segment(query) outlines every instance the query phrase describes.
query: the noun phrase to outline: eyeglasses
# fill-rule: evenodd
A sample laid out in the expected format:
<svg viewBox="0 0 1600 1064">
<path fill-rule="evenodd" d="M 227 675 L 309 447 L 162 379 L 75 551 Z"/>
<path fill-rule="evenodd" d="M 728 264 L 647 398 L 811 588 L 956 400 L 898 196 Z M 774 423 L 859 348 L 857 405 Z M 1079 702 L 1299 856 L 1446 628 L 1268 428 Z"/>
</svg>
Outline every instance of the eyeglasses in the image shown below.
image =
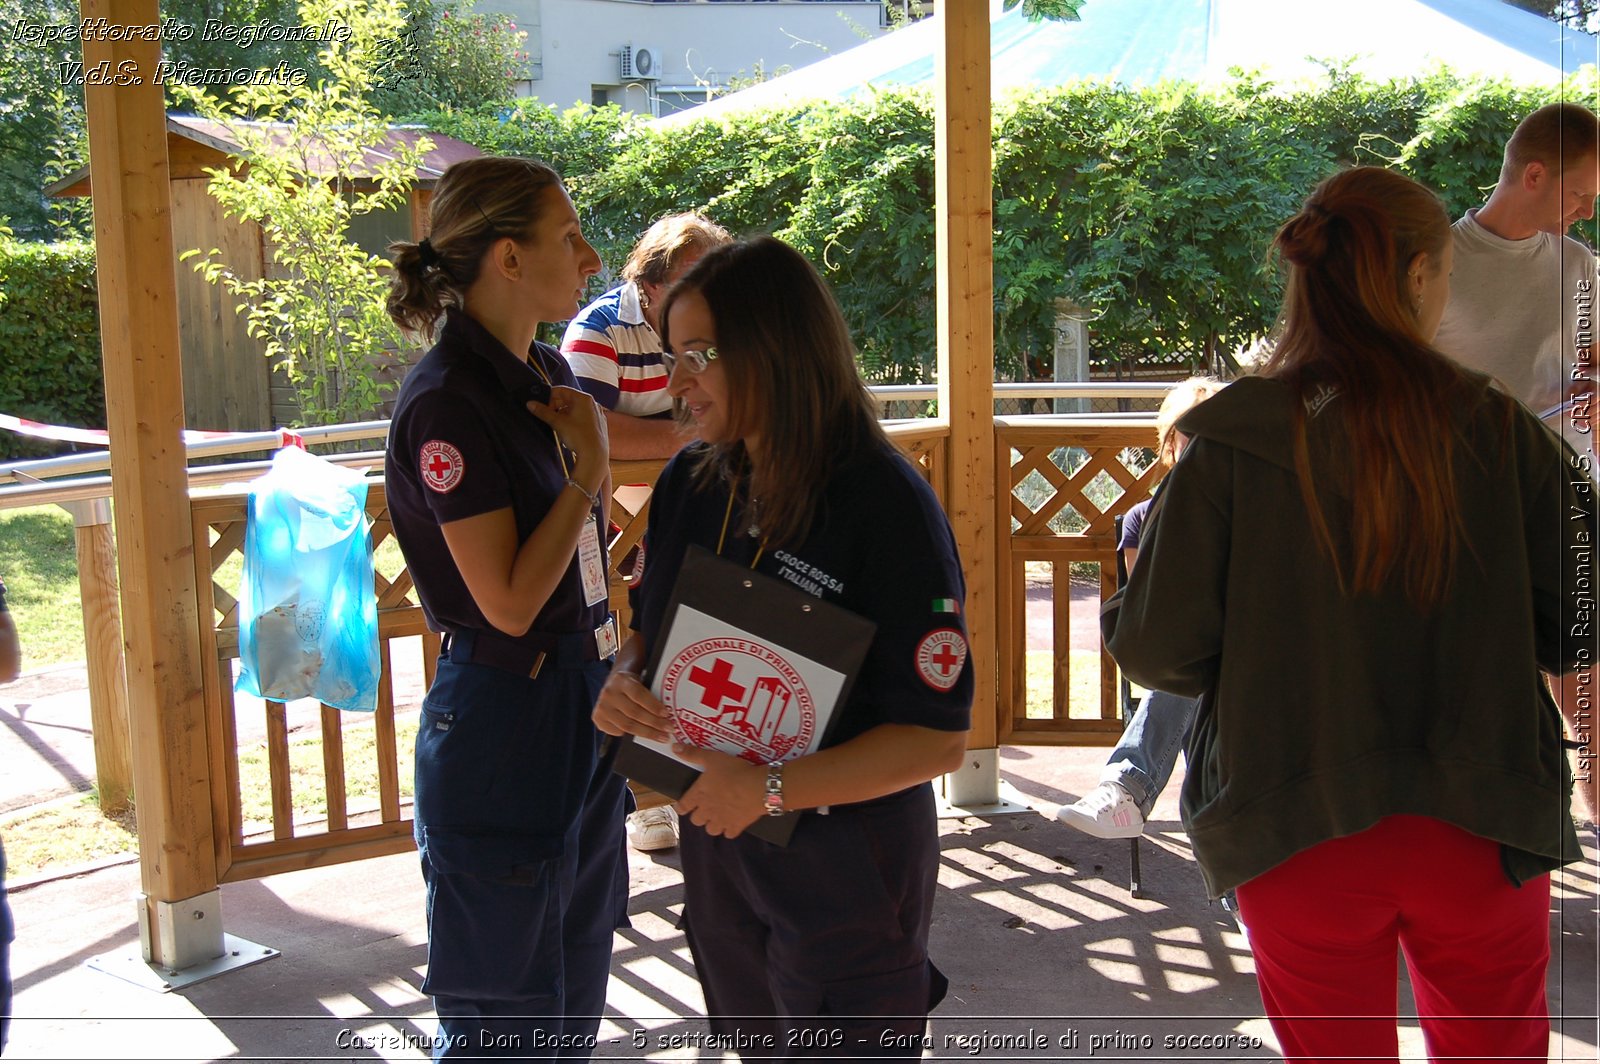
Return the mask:
<svg viewBox="0 0 1600 1064">
<path fill-rule="evenodd" d="M 661 357 L 663 365 L 669 376 L 674 372 L 675 368 L 680 362 L 690 374 L 698 375 L 704 371 L 710 363 L 719 357 L 719 351 L 714 347 L 709 347 L 703 350 L 686 350 L 676 353 L 662 352 Z"/>
</svg>

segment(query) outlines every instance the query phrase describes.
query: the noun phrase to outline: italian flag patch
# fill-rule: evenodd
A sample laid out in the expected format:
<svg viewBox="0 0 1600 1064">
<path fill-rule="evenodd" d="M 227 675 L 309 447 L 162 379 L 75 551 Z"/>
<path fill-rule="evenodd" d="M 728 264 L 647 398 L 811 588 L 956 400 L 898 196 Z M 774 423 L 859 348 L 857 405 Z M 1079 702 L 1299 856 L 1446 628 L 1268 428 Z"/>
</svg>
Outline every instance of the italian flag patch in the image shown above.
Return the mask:
<svg viewBox="0 0 1600 1064">
<path fill-rule="evenodd" d="M 950 598 L 935 598 L 932 603 L 932 612 L 936 613 L 955 614 L 960 615 L 960 606 L 957 600 Z"/>
</svg>

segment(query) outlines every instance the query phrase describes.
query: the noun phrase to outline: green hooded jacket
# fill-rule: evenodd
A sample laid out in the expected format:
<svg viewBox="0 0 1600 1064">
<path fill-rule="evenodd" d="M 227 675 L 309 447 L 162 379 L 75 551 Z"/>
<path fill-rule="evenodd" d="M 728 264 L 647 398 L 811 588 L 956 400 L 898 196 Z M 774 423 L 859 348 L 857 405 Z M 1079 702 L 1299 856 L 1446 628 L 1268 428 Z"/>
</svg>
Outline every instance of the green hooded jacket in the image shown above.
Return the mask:
<svg viewBox="0 0 1600 1064">
<path fill-rule="evenodd" d="M 1321 841 L 1362 831 L 1391 814 L 1435 817 L 1502 844 L 1504 871 L 1516 884 L 1581 856 L 1569 812 L 1571 779 L 1562 745 L 1562 722 L 1540 674 L 1594 666 L 1594 500 L 1586 464 L 1522 406 L 1484 383 L 1458 404 L 1454 468 L 1463 540 L 1444 602 L 1420 612 L 1398 591 L 1352 596 L 1341 591 L 1334 566 L 1314 535 L 1294 467 L 1293 394 L 1277 380 L 1246 377 L 1189 412 L 1177 425 L 1192 440 L 1147 516 L 1138 564 L 1126 588 L 1105 605 L 1101 626 L 1110 651 L 1128 675 L 1144 687 L 1202 699 L 1190 742 L 1181 805 L 1184 823 L 1213 898 Z M 1337 394 L 1307 404 L 1307 435 L 1313 470 L 1338 458 L 1342 421 L 1329 414 Z M 1348 503 L 1326 477 L 1315 477 L 1328 525 L 1343 558 L 1349 558 Z"/>
</svg>

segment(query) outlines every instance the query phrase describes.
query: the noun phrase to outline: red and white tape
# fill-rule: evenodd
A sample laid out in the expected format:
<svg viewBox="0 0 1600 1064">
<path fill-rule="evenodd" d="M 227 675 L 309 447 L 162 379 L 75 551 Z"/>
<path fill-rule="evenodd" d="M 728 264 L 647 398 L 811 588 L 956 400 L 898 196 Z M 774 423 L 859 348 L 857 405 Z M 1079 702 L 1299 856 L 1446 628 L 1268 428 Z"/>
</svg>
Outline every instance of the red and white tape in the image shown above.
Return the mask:
<svg viewBox="0 0 1600 1064">
<path fill-rule="evenodd" d="M 0 413 L 0 428 L 34 438 L 109 447 L 109 433 L 105 430 L 52 425 Z M 184 441 L 190 444 L 254 436 L 258 433 L 226 431 L 185 429 L 183 433 Z M 289 429 L 278 428 L 280 446 L 304 447 L 304 441 L 299 433 Z"/>
</svg>

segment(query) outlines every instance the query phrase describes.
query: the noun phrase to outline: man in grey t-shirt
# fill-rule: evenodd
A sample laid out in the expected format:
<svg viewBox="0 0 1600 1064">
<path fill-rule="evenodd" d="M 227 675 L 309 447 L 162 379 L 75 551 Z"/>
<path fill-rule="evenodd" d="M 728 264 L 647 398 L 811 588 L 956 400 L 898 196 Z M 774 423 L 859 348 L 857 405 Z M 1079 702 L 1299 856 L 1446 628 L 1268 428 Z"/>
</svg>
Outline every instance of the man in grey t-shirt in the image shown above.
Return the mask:
<svg viewBox="0 0 1600 1064">
<path fill-rule="evenodd" d="M 1572 224 L 1593 217 L 1600 180 L 1600 118 L 1582 106 L 1564 103 L 1542 107 L 1520 122 L 1506 146 L 1500 177 L 1487 202 L 1455 222 L 1451 294 L 1434 345 L 1467 367 L 1489 374 L 1583 452 L 1590 449 L 1596 260 L 1589 248 L 1565 234 Z M 1592 762 L 1594 669 L 1582 668 L 1552 683 L 1571 733 L 1581 745 L 1576 774 L 1590 819 L 1600 813 Z"/>
</svg>

